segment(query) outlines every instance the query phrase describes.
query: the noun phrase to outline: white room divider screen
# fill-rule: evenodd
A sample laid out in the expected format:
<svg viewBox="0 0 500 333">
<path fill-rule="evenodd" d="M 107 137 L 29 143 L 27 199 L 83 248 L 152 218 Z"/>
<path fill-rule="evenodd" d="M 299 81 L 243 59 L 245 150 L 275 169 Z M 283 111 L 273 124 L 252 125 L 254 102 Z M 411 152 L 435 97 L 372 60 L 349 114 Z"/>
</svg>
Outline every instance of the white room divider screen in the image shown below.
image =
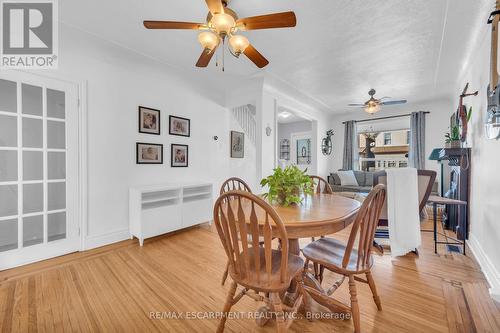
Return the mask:
<svg viewBox="0 0 500 333">
<path fill-rule="evenodd" d="M 80 245 L 76 211 L 78 199 L 78 91 L 76 86 L 68 83 L 20 72 L 0 73 L 0 270 L 78 250 Z"/>
</svg>

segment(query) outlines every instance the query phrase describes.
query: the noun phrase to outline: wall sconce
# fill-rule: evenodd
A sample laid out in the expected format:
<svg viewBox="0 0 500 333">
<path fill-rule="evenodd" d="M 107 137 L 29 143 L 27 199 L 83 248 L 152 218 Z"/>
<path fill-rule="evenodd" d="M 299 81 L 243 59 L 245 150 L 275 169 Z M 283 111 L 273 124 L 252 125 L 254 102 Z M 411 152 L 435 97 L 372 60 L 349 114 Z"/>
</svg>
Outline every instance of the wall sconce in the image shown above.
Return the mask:
<svg viewBox="0 0 500 333">
<path fill-rule="evenodd" d="M 331 155 L 332 151 L 332 147 L 333 147 L 331 138 L 334 134 L 334 133 L 333 129 L 331 129 L 326 132 L 327 137 L 323 138 L 322 141 L 322 154 L 326 156 Z"/>
<path fill-rule="evenodd" d="M 268 124 L 265 130 L 267 136 L 271 136 L 272 130 L 272 129 L 269 124 Z"/>
<path fill-rule="evenodd" d="M 489 112 L 488 115 L 488 119 L 485 125 L 485 130 L 487 138 L 493 140 L 493 139 L 497 139 L 497 141 L 500 137 L 500 112 Z"/>
</svg>

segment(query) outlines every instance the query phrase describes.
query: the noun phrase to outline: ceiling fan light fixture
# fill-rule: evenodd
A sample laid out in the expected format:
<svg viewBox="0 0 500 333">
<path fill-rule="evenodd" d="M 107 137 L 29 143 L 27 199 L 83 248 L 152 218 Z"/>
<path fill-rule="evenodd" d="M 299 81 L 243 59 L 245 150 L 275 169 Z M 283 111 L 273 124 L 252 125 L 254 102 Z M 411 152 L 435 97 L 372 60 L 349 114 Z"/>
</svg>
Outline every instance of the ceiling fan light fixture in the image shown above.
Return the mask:
<svg viewBox="0 0 500 333">
<path fill-rule="evenodd" d="M 232 35 L 230 39 L 229 40 L 229 47 L 230 45 L 232 51 L 237 57 L 242 53 L 245 51 L 245 50 L 250 44 L 249 40 L 244 36 L 240 35 Z"/>
<path fill-rule="evenodd" d="M 198 36 L 198 40 L 204 49 L 209 51 L 209 52 L 216 48 L 219 42 L 219 38 L 217 35 L 210 31 L 202 31 Z"/>
<path fill-rule="evenodd" d="M 235 19 L 231 15 L 223 13 L 220 13 L 213 15 L 212 20 L 211 18 L 210 24 L 213 28 L 219 35 L 224 36 L 228 35 L 232 31 L 236 24 Z"/>
<path fill-rule="evenodd" d="M 378 103 L 371 101 L 365 106 L 364 111 L 370 114 L 374 114 L 380 111 L 380 106 Z"/>
</svg>

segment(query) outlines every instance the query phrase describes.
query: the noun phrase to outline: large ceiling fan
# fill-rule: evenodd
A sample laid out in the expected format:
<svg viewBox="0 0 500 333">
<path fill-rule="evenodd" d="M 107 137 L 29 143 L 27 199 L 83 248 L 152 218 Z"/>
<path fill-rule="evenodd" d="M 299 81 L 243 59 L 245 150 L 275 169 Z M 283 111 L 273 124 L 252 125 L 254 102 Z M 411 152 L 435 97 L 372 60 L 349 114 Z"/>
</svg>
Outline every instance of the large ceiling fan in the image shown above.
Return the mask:
<svg viewBox="0 0 500 333">
<path fill-rule="evenodd" d="M 383 97 L 379 99 L 375 98 L 376 90 L 372 89 L 367 93 L 370 95 L 370 99 L 363 103 L 354 103 L 348 104 L 348 106 L 355 107 L 360 107 L 364 109 L 368 113 L 373 114 L 379 111 L 382 105 L 386 106 L 391 105 L 404 104 L 408 101 L 404 99 L 400 100 L 391 100 L 391 97 Z"/>
<path fill-rule="evenodd" d="M 210 61 L 220 43 L 224 45 L 227 37 L 231 54 L 238 58 L 242 53 L 252 61 L 257 67 L 262 68 L 269 63 L 267 59 L 254 48 L 246 37 L 236 33 L 240 31 L 263 29 L 293 27 L 296 25 L 296 17 L 293 11 L 243 18 L 239 19 L 235 12 L 227 7 L 229 0 L 205 0 L 209 10 L 205 23 L 180 22 L 172 21 L 144 21 L 144 26 L 149 29 L 178 29 L 201 30 L 198 39 L 203 48 L 203 51 L 196 64 L 197 67 L 206 67 Z"/>
</svg>

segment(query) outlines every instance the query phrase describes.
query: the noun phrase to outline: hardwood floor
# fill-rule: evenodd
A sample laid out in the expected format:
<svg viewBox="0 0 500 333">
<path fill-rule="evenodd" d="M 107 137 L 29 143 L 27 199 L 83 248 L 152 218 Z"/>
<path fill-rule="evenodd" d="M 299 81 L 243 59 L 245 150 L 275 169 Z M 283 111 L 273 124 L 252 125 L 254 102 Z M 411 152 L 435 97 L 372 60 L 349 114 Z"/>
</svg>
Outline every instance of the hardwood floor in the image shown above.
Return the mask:
<svg viewBox="0 0 500 333">
<path fill-rule="evenodd" d="M 211 311 L 221 311 L 230 283 L 220 287 L 220 281 L 226 262 L 222 247 L 214 229 L 207 225 L 146 241 L 143 248 L 139 248 L 137 240 L 123 242 L 87 252 L 73 254 L 23 267 L 0 272 L 0 332 L 147 332 L 152 331 L 175 332 L 215 332 L 219 318 L 208 318 Z M 442 246 L 439 255 L 433 255 L 432 233 L 423 233 L 423 245 L 418 258 L 412 254 L 392 261 L 389 255 L 375 257 L 373 272 L 384 310 L 378 313 L 368 286 L 361 283 L 357 284 L 363 332 L 500 332 L 500 307 L 488 297 L 487 282 L 475 262 L 469 257 L 447 253 Z M 245 297 L 231 310 L 245 318 L 228 319 L 225 332 L 275 332 L 274 324 L 262 328 L 256 327 L 254 318 L 247 318 L 262 305 Z M 291 332 L 352 332 L 352 320 L 320 319 L 310 322 L 303 318 L 294 321 Z M 347 283 L 335 294 L 344 301 L 348 301 Z M 334 280 L 333 273 L 325 272 L 325 285 Z M 334 237 L 347 238 L 348 229 Z M 320 314 L 320 306 L 314 306 L 315 314 Z M 303 239 L 304 244 L 311 240 Z"/>
</svg>

